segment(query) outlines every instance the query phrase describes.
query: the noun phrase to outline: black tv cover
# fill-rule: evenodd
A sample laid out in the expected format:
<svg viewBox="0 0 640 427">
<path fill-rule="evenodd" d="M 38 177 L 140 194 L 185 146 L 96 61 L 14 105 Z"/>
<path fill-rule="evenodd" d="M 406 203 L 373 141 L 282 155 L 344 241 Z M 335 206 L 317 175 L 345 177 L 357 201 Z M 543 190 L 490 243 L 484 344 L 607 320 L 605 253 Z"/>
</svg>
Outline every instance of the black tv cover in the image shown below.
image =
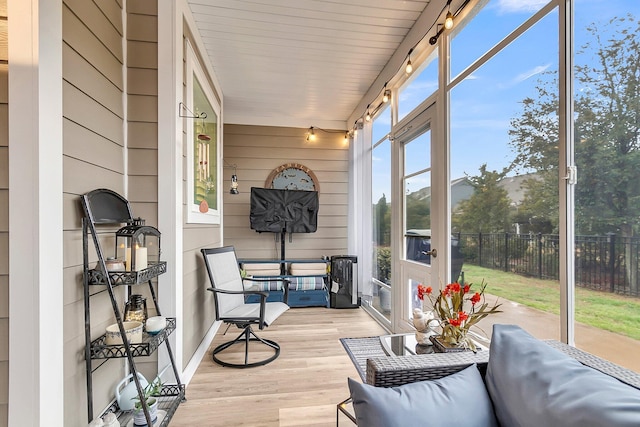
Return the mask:
<svg viewBox="0 0 640 427">
<path fill-rule="evenodd" d="M 250 203 L 250 222 L 251 228 L 259 232 L 278 232 L 285 231 L 289 233 L 311 233 L 317 230 L 317 216 L 319 207 L 318 192 L 314 191 L 272 189 L 252 187 Z"/>
</svg>

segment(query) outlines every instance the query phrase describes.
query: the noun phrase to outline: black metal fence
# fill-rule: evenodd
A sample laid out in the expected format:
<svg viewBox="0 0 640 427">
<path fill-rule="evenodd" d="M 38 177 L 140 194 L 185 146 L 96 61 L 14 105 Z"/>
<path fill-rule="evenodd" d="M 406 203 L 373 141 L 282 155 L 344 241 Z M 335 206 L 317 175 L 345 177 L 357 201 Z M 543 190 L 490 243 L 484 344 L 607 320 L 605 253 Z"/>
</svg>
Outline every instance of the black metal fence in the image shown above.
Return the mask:
<svg viewBox="0 0 640 427">
<path fill-rule="evenodd" d="M 543 279 L 559 280 L 559 235 L 539 234 L 535 235 L 506 233 L 477 234 L 457 233 L 458 239 L 465 263 Z M 575 236 L 575 274 L 577 286 L 591 289 L 632 296 L 640 296 L 640 238 L 626 238 L 611 234 L 604 236 Z"/>
</svg>

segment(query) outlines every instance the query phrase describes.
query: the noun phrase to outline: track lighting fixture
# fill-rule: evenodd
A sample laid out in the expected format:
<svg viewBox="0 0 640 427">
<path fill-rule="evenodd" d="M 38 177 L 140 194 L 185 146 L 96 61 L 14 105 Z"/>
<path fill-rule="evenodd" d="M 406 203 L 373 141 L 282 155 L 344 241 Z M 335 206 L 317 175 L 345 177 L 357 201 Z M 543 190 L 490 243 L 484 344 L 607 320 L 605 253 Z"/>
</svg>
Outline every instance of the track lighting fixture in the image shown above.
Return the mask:
<svg viewBox="0 0 640 427">
<path fill-rule="evenodd" d="M 368 107 L 366 112 L 365 119 L 368 122 L 372 121 L 371 120 L 371 115 L 369 110 Z"/>
<path fill-rule="evenodd" d="M 382 99 L 383 103 L 387 103 L 389 100 L 390 99 L 391 91 L 387 89 L 385 89 L 383 94 L 383 98 Z"/>
<path fill-rule="evenodd" d="M 344 139 L 343 143 L 346 145 L 348 144 L 350 135 L 349 132 L 350 131 L 345 131 Z"/>
</svg>

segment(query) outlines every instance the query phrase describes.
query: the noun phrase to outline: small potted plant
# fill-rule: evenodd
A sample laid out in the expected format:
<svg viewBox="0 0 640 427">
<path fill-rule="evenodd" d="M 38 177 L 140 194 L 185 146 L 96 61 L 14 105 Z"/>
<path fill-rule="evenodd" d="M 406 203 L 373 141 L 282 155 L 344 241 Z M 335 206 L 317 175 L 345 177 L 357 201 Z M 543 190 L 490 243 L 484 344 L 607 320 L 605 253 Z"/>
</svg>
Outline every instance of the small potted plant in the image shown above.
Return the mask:
<svg viewBox="0 0 640 427">
<path fill-rule="evenodd" d="M 150 417 L 153 423 L 157 420 L 158 414 L 158 401 L 157 396 L 159 396 L 163 385 L 159 377 L 158 377 L 146 386 L 143 391 L 143 400 L 141 400 L 139 394 L 131 399 L 135 401 L 134 410 L 134 426 L 146 426 L 147 422 L 143 408 L 143 402 L 147 402 L 146 403 Z"/>
</svg>

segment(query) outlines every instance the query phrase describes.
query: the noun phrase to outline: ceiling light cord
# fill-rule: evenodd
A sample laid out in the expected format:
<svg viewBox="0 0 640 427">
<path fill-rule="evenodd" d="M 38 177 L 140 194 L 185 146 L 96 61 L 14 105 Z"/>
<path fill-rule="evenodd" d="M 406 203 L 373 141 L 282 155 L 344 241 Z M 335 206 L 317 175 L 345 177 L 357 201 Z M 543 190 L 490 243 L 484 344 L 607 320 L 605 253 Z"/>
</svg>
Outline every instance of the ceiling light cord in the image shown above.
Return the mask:
<svg viewBox="0 0 640 427">
<path fill-rule="evenodd" d="M 424 40 L 434 27 L 436 28 L 436 34 L 429 37 L 428 41 L 430 45 L 435 45 L 445 30 L 451 30 L 455 24 L 454 20 L 459 15 L 469 2 L 471 0 L 464 0 L 455 12 L 451 13 L 451 4 L 452 0 L 448 0 L 441 10 L 434 22 L 416 44 L 409 49 L 406 58 L 406 62 L 403 61 L 404 72 L 408 75 L 415 71 L 411 59 L 411 55 L 416 47 Z M 372 110 L 371 103 L 368 104 L 364 115 L 355 120 L 352 131 L 355 131 L 361 121 L 369 122 L 381 108 L 381 106 L 388 102 L 391 96 L 391 90 L 387 89 L 388 80 L 384 85 L 382 89 L 374 99 L 374 102 L 382 97 L 380 104 Z M 444 23 L 437 23 L 446 9 L 446 12 Z"/>
</svg>

